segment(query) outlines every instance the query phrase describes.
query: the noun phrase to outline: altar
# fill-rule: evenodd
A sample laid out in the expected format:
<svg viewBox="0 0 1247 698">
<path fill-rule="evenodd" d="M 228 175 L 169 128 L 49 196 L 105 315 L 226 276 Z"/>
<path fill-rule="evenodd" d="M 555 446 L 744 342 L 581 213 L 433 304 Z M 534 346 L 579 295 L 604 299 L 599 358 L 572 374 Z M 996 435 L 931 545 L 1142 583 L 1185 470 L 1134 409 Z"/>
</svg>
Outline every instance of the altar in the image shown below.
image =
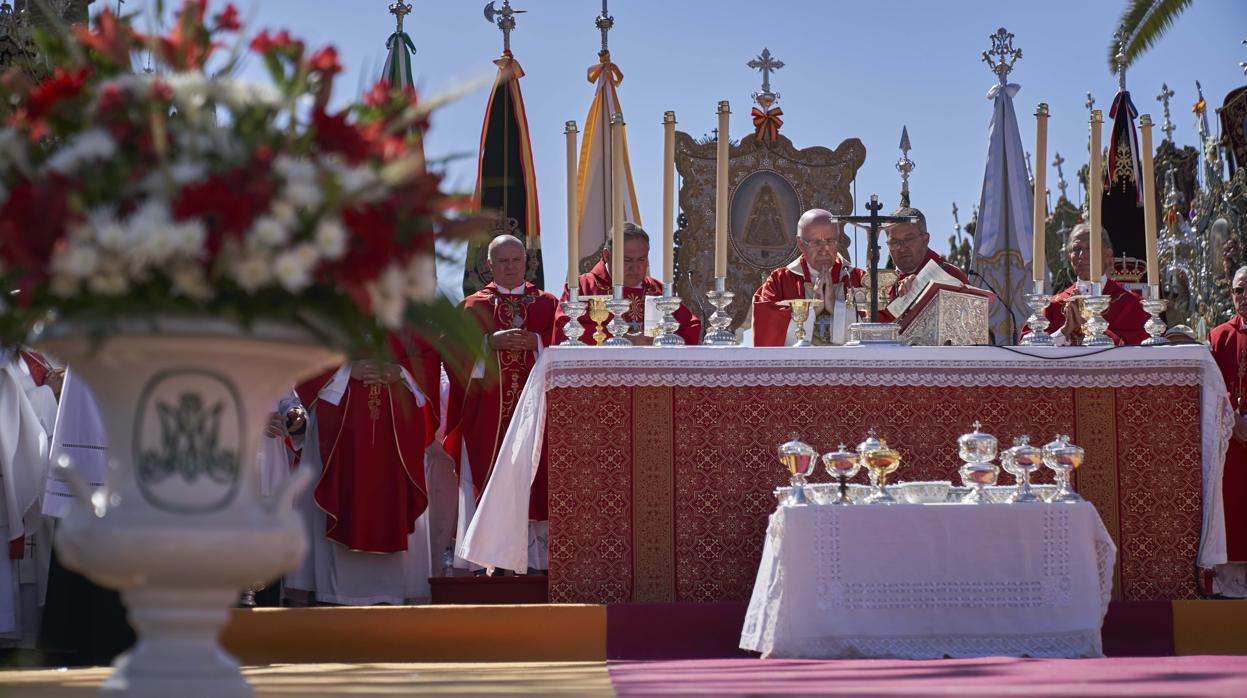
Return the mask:
<svg viewBox="0 0 1247 698">
<path fill-rule="evenodd" d="M 527 492 L 543 447 L 549 455 L 549 600 L 575 603 L 744 601 L 750 596 L 777 487 L 788 480 L 776 457 L 776 446 L 796 434 L 822 451 L 858 443 L 873 426 L 903 457 L 893 481 L 957 480 L 956 438 L 977 420 L 1006 447 L 1016 435 L 1027 434 L 1038 444 L 1064 433 L 1087 450 L 1086 462 L 1074 477 L 1077 490 L 1093 504 L 1117 548 L 1112 597 L 1125 600 L 1180 599 L 1195 596 L 1195 567 L 1225 562 L 1225 534 L 1220 487 L 1225 448 L 1234 422 L 1222 380 L 1206 347 L 1200 346 L 1035 349 L 991 347 L 681 348 L 560 348 L 544 351 L 522 394 L 492 477 L 459 554 L 480 564 L 518 570 L 527 566 Z"/>
</svg>

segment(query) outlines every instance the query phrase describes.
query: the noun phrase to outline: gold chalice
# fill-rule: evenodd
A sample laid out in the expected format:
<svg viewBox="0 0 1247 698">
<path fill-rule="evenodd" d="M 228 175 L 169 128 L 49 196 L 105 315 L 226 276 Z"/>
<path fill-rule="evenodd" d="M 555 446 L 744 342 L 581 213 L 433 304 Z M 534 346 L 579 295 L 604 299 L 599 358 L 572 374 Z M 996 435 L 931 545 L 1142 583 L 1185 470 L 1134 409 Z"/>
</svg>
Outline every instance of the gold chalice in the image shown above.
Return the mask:
<svg viewBox="0 0 1247 698">
<path fill-rule="evenodd" d="M 857 450 L 861 463 L 871 473 L 874 488 L 863 502 L 870 504 L 894 504 L 898 501 L 886 490 L 887 476 L 898 469 L 901 457 L 898 451 L 888 447 L 886 441 L 876 437 L 875 430 L 871 429 L 866 440 L 858 445 Z"/>
<path fill-rule="evenodd" d="M 592 336 L 595 345 L 601 346 L 607 337 L 604 327 L 604 323 L 611 316 L 606 307 L 606 302 L 612 296 L 604 295 L 594 295 L 592 296 L 581 296 L 581 301 L 589 301 L 589 318 L 595 325 L 595 329 Z"/>
<path fill-rule="evenodd" d="M 822 308 L 822 299 L 792 299 L 781 301 L 777 304 L 792 308 L 792 321 L 795 327 L 794 332 L 797 341 L 793 346 L 800 347 L 806 347 L 813 346 L 812 342 L 806 339 L 805 324 L 812 309 L 816 311 Z"/>
</svg>

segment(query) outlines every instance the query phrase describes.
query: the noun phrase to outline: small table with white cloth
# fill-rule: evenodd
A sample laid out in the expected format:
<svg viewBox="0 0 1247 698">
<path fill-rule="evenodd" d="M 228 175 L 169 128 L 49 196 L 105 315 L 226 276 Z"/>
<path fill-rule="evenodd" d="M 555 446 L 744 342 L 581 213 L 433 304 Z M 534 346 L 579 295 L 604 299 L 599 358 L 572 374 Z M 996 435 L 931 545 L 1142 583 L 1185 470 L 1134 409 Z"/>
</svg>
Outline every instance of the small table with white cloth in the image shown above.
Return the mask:
<svg viewBox="0 0 1247 698">
<path fill-rule="evenodd" d="M 868 657 L 918 659 L 985 656 L 1102 657 L 1101 626 L 1111 595 L 1116 548 L 1093 506 L 1086 502 L 1066 504 L 937 504 L 780 506 L 770 517 L 764 549 L 739 646 L 762 653 L 764 658 L 847 658 Z"/>
</svg>

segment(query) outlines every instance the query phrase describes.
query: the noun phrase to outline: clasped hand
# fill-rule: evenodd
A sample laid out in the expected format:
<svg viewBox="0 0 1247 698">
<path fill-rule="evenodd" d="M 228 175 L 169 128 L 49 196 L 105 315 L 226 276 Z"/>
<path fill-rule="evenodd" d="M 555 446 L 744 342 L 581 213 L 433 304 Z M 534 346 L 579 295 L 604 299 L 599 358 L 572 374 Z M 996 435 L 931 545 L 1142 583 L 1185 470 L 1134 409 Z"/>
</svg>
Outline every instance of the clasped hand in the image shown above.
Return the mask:
<svg viewBox="0 0 1247 698">
<path fill-rule="evenodd" d="M 397 364 L 389 363 L 379 363 L 368 360 L 357 361 L 352 367 L 351 377 L 368 385 L 389 385 L 399 381 L 402 377 L 401 369 Z"/>
<path fill-rule="evenodd" d="M 537 335 L 522 329 L 509 329 L 495 332 L 489 335 L 489 346 L 496 351 L 535 351 L 537 347 Z"/>
</svg>

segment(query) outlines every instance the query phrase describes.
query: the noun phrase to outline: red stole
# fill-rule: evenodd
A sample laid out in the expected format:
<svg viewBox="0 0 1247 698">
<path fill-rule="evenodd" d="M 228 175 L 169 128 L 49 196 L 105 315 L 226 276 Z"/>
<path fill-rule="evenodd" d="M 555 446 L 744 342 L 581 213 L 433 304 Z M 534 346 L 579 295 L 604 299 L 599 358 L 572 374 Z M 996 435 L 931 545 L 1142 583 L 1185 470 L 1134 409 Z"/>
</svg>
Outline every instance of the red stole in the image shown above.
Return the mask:
<svg viewBox="0 0 1247 698">
<path fill-rule="evenodd" d="M 630 310 L 624 314 L 624 320 L 644 326 L 645 297 L 662 295 L 664 287 L 662 282 L 651 277 L 644 277 L 640 288 L 623 288 L 624 297 L 631 301 Z M 580 296 L 595 295 L 612 295 L 613 283 L 605 261 L 600 259 L 590 272 L 580 275 L 578 279 L 578 291 Z M 673 317 L 681 324 L 676 333 L 689 345 L 699 344 L 701 337 L 701 322 L 682 302 Z M 580 320 L 585 332 L 579 340 L 583 343 L 591 345 L 597 344 L 592 337 L 597 325 L 585 313 Z M 557 333 L 555 339 L 559 343 L 567 339 L 562 329 L 570 319 L 559 308 L 556 321 Z M 565 302 L 571 296 L 566 286 L 560 300 Z M 603 323 L 607 337 L 611 336 L 605 325 L 614 315 L 610 315 Z"/>
<path fill-rule="evenodd" d="M 753 328 L 754 346 L 784 346 L 791 319 L 791 307 L 778 305 L 778 301 L 806 298 L 805 285 L 810 277 L 806 259 L 802 256 L 787 266 L 775 269 L 753 296 Z M 834 279 L 846 279 L 848 288 L 861 288 L 864 270 L 850 267 L 845 271 L 847 264 L 839 255 L 830 272 Z"/>
<path fill-rule="evenodd" d="M 1247 563 L 1247 443 L 1231 438 L 1228 446 L 1223 474 L 1222 486 L 1227 545 L 1227 561 L 1232 562 Z M 1247 366 L 1247 332 L 1238 316 L 1216 327 L 1209 334 L 1210 349 L 1226 383 L 1228 396 L 1237 414 L 1247 413 Z"/>
<path fill-rule="evenodd" d="M 536 360 L 536 352 L 491 351 L 484 377 L 470 379 L 465 387 L 462 381 L 453 378 L 447 421 L 447 433 L 444 443 L 446 450 L 462 468 L 462 455 L 466 451 L 477 501 L 483 492 L 493 469 L 498 451 L 530 372 Z M 543 344 L 548 347 L 554 339 L 554 324 L 557 300 L 528 282 L 520 295 L 501 294 L 493 282 L 465 299 L 464 308 L 478 323 L 486 335 L 506 329 L 521 328 L 539 335 Z M 548 514 L 544 453 L 531 489 L 529 519 L 546 521 Z"/>
<path fill-rule="evenodd" d="M 389 553 L 407 550 L 407 539 L 428 503 L 423 468 L 429 409 L 422 409 L 403 380 L 390 385 L 369 385 L 352 378 L 337 406 L 313 397 L 325 384 L 324 375 L 299 386 L 298 393 L 316 420 L 323 468 L 314 491 L 314 501 L 326 514 L 326 536 L 354 551 Z"/>
<path fill-rule="evenodd" d="M 1106 335 L 1112 338 L 1117 345 L 1139 345 L 1149 336 L 1143 328 L 1150 316 L 1142 307 L 1139 297 L 1132 293 L 1110 278 L 1103 286 L 1103 293 L 1112 299 L 1108 310 L 1103 314 L 1110 324 Z M 1044 313 L 1049 322 L 1048 332 L 1052 333 L 1065 325 L 1064 302 L 1078 293 L 1078 288 L 1076 283 L 1052 298 Z M 1027 335 L 1032 329 L 1025 325 L 1020 332 L 1021 337 Z M 1080 335 L 1074 339 L 1082 339 Z"/>
</svg>

